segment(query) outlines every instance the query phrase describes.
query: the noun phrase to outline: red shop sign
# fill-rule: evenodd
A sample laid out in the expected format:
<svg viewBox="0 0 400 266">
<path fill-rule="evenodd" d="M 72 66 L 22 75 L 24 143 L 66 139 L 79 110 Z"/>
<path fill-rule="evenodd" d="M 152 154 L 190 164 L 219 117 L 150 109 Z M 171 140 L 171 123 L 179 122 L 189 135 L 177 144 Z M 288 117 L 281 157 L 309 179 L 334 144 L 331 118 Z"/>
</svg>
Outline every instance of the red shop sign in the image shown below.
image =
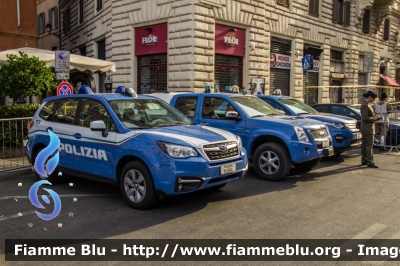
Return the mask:
<svg viewBox="0 0 400 266">
<path fill-rule="evenodd" d="M 240 56 L 245 56 L 245 35 L 246 31 L 244 29 L 240 29 L 235 27 L 216 24 L 215 27 L 215 53 L 231 55 Z"/>
<path fill-rule="evenodd" d="M 144 55 L 162 53 L 166 53 L 168 49 L 167 37 L 168 35 L 168 24 L 166 23 L 161 24 L 146 26 L 138 28 L 135 28 L 135 55 Z"/>
</svg>

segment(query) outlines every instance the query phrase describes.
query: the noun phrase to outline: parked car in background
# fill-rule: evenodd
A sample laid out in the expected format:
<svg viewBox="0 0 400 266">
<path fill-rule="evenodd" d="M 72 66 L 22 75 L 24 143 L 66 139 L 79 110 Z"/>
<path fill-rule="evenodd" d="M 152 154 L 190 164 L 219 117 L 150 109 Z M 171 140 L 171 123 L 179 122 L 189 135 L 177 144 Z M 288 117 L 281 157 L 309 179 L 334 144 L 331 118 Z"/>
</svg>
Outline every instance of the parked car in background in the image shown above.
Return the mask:
<svg viewBox="0 0 400 266">
<path fill-rule="evenodd" d="M 313 106 L 317 111 L 333 114 L 338 114 L 346 116 L 353 118 L 357 120 L 357 128 L 359 128 L 361 123 L 360 104 L 338 104 L 318 104 Z M 400 122 L 399 120 L 388 118 L 390 119 L 388 133 L 386 140 L 386 145 L 396 146 L 400 144 Z M 374 143 L 375 146 L 380 146 L 380 141 L 378 137 Z"/>
<path fill-rule="evenodd" d="M 297 99 L 286 96 L 264 95 L 257 96 L 284 114 L 292 116 L 300 116 L 316 120 L 323 122 L 327 125 L 333 140 L 333 146 L 335 154 L 339 154 L 347 150 L 361 146 L 361 134 L 356 125 L 357 121 L 353 118 L 346 116 L 347 117 L 323 113 L 320 113 L 315 109 Z"/>
<path fill-rule="evenodd" d="M 325 124 L 318 121 L 304 118 L 283 116 L 275 109 L 255 96 L 229 93 L 155 93 L 150 95 L 163 100 L 169 103 L 180 111 L 196 124 L 206 125 L 226 130 L 240 136 L 247 151 L 248 157 L 253 163 L 254 168 L 259 178 L 271 181 L 277 181 L 287 176 L 292 165 L 300 169 L 309 170 L 317 166 L 323 156 L 330 156 L 334 153 L 331 144 L 331 138 Z"/>
</svg>

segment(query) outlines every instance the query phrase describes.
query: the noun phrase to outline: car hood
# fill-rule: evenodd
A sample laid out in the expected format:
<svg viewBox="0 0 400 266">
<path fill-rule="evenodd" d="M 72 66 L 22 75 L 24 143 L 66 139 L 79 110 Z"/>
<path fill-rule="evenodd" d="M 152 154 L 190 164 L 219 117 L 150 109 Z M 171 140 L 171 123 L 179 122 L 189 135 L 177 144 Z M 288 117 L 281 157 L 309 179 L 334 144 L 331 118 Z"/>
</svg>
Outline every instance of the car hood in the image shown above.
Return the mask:
<svg viewBox="0 0 400 266">
<path fill-rule="evenodd" d="M 322 113 L 318 114 L 302 114 L 302 117 L 304 117 L 317 120 L 323 122 L 337 123 L 338 122 L 349 124 L 350 123 L 356 123 L 356 119 L 351 118 L 349 117 L 331 114 L 325 114 Z"/>
<path fill-rule="evenodd" d="M 190 126 L 179 126 L 156 128 L 149 129 L 143 130 L 136 130 L 135 133 L 147 136 L 155 141 L 159 141 L 172 143 L 184 145 L 188 145 L 200 148 L 205 144 L 216 142 L 233 141 L 238 141 L 235 135 L 227 131 L 211 127 L 199 125 L 192 125 Z"/>
<path fill-rule="evenodd" d="M 316 128 L 318 129 L 322 127 L 326 127 L 325 124 L 319 121 L 311 119 L 308 119 L 304 117 L 300 117 L 292 116 L 280 115 L 282 116 L 267 116 L 263 117 L 253 118 L 251 119 L 263 120 L 266 122 L 284 123 L 288 125 L 295 126 L 301 126 L 305 128 L 311 129 Z"/>
</svg>

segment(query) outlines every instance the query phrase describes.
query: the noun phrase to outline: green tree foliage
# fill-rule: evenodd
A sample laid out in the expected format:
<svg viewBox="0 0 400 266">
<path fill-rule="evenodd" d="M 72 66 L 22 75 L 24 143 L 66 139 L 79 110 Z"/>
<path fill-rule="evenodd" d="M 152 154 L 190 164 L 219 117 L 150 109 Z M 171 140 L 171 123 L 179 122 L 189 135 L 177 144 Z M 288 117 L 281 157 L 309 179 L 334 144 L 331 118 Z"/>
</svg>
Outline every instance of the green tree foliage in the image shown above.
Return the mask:
<svg viewBox="0 0 400 266">
<path fill-rule="evenodd" d="M 57 86 L 55 75 L 52 71 L 51 68 L 46 66 L 46 62 L 40 60 L 36 57 L 29 57 L 25 52 L 19 51 L 19 56 L 11 54 L 7 55 L 7 63 L 1 65 L 0 72 L 0 91 L 3 96 L 8 96 L 13 98 L 14 106 L 21 97 L 39 95 L 46 91 L 53 91 Z"/>
</svg>

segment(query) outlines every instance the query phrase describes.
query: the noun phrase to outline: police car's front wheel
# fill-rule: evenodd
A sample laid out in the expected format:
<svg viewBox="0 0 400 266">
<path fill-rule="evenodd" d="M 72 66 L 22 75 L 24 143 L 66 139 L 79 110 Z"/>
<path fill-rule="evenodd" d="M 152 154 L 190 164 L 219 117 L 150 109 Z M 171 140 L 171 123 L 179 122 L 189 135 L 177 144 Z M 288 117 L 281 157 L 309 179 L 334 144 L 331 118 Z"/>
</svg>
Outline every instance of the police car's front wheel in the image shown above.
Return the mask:
<svg viewBox="0 0 400 266">
<path fill-rule="evenodd" d="M 155 191 L 154 184 L 151 174 L 145 165 L 141 162 L 137 161 L 134 161 L 127 164 L 123 169 L 120 178 L 119 182 L 121 191 L 124 198 L 130 207 L 137 209 L 145 209 L 149 208 L 153 206 L 157 203 L 159 198 Z"/>
</svg>

